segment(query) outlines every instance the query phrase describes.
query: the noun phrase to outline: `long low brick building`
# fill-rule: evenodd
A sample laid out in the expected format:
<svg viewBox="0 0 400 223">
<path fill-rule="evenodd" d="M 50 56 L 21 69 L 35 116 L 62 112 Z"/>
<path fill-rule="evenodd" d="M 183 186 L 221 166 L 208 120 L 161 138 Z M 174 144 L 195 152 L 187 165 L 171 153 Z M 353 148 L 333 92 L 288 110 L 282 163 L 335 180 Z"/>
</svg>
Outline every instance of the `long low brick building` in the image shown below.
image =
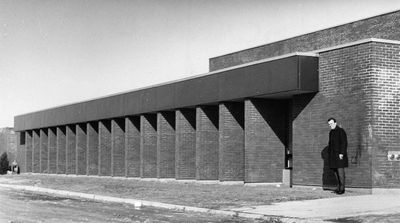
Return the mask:
<svg viewBox="0 0 400 223">
<path fill-rule="evenodd" d="M 348 146 L 349 166 L 346 173 L 347 185 L 352 187 L 385 188 L 400 187 L 400 11 L 381 15 L 210 59 L 210 72 L 202 75 L 105 97 L 16 116 L 14 126 L 18 139 L 18 160 L 23 172 L 153 178 L 165 178 L 197 180 L 236 181 L 248 183 L 273 183 L 282 182 L 297 185 L 334 185 L 331 171 L 325 167 L 321 152 L 327 144 L 329 129 L 327 122 L 328 117 L 335 117 L 348 134 Z"/>
</svg>

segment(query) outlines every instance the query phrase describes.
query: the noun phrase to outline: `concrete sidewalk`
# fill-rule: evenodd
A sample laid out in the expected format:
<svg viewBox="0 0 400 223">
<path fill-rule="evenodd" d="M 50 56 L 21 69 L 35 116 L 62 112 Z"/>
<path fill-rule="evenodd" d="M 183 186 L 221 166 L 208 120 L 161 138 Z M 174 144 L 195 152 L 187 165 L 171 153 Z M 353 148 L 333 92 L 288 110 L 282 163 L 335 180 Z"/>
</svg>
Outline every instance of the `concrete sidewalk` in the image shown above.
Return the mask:
<svg viewBox="0 0 400 223">
<path fill-rule="evenodd" d="M 256 219 L 264 219 L 269 220 L 274 219 L 278 219 L 283 222 L 293 223 L 294 222 L 326 222 L 326 220 L 367 215 L 379 215 L 400 214 L 400 194 L 396 190 L 394 194 L 380 193 L 369 195 L 351 196 L 299 201 L 294 201 L 275 203 L 268 205 L 245 207 L 227 210 L 219 210 L 170 204 L 133 199 L 128 199 L 92 194 L 50 189 L 35 186 L 0 184 L 1 187 L 34 192 L 51 194 L 65 197 L 82 198 L 100 201 L 124 203 L 131 204 L 137 208 L 141 206 L 148 206 L 178 210 L 200 212 L 214 214 L 218 214 Z"/>
<path fill-rule="evenodd" d="M 367 195 L 344 197 L 330 198 L 313 200 L 295 201 L 276 203 L 271 205 L 267 205 L 252 207 L 248 207 L 233 209 L 233 211 L 239 211 L 243 213 L 256 214 L 260 214 L 270 216 L 283 216 L 286 218 L 290 218 L 314 220 L 322 220 L 333 219 L 366 215 L 383 215 L 400 214 L 400 195 L 398 194 L 393 195 L 385 194 L 374 194 L 372 195 Z"/>
</svg>

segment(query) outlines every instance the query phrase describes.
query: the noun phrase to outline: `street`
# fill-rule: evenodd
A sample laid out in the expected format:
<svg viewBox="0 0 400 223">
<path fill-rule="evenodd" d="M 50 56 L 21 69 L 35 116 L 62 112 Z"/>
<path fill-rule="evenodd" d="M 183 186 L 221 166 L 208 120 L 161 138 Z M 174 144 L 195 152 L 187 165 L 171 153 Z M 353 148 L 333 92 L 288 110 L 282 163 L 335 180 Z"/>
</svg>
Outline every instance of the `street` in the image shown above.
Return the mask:
<svg viewBox="0 0 400 223">
<path fill-rule="evenodd" d="M 197 213 L 180 212 L 176 211 L 149 207 L 145 207 L 137 209 L 132 205 L 96 202 L 94 201 L 57 197 L 29 192 L 0 188 L 0 222 L 69 222 L 102 222 L 106 223 L 113 222 L 255 222 L 247 219 L 240 219 L 227 216 L 219 216 Z"/>
</svg>

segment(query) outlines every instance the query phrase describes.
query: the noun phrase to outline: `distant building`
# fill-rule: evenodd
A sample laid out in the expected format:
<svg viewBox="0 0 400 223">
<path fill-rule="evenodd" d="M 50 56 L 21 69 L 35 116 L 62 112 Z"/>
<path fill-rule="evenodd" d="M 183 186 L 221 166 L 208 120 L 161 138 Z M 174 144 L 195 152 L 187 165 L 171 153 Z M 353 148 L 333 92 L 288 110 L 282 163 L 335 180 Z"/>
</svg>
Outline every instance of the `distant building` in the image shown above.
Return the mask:
<svg viewBox="0 0 400 223">
<path fill-rule="evenodd" d="M 8 159 L 10 162 L 10 163 L 15 159 L 16 159 L 18 155 L 17 152 L 17 136 L 16 132 L 14 132 L 13 128 L 7 127 L 5 128 L 0 128 L 0 155 L 4 153 L 2 152 L 7 152 Z"/>
<path fill-rule="evenodd" d="M 18 161 L 25 172 L 155 178 L 231 181 L 239 181 L 247 183 L 264 182 L 291 182 L 295 185 L 321 185 L 324 165 L 320 154 L 328 142 L 329 127 L 327 121 L 329 117 L 335 117 L 348 134 L 348 154 L 350 162 L 346 175 L 347 186 L 377 188 L 400 188 L 400 11 L 389 13 L 217 57 L 210 59 L 210 72 L 202 75 L 105 97 L 21 115 L 15 117 L 15 129 L 18 133 L 18 154 L 23 154 Z"/>
</svg>

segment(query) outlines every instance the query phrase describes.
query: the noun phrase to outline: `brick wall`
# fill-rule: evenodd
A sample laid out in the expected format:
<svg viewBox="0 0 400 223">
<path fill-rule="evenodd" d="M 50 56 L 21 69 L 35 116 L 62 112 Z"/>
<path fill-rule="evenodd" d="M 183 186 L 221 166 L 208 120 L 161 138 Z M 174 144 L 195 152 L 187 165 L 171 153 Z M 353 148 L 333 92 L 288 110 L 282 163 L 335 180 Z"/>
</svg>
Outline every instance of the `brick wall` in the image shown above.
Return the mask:
<svg viewBox="0 0 400 223">
<path fill-rule="evenodd" d="M 33 172 L 35 173 L 39 173 L 40 171 L 40 132 L 38 129 L 34 129 L 36 130 L 33 130 L 33 161 L 32 159 L 33 165 Z"/>
<path fill-rule="evenodd" d="M 196 113 L 196 109 L 182 109 L 176 111 L 176 166 L 175 175 L 176 179 L 195 179 L 196 175 Z"/>
<path fill-rule="evenodd" d="M 140 153 L 140 140 L 141 136 L 140 131 L 140 117 L 136 116 L 134 117 L 129 117 L 125 118 L 125 125 L 126 129 L 125 134 L 125 146 L 126 156 L 125 154 L 126 160 L 126 176 L 131 177 L 140 177 L 140 167 L 141 163 L 140 158 L 141 158 Z"/>
<path fill-rule="evenodd" d="M 77 124 L 76 127 L 76 174 L 79 175 L 86 175 L 87 173 L 87 167 L 86 169 L 87 161 L 87 133 L 86 125 L 87 124 L 83 123 L 81 124 Z"/>
<path fill-rule="evenodd" d="M 55 174 L 56 172 L 57 174 L 57 154 L 56 135 L 56 128 L 49 128 L 48 131 L 48 150 L 49 156 L 48 154 L 49 160 L 49 173 Z"/>
<path fill-rule="evenodd" d="M 213 58 L 210 59 L 209 67 L 211 71 L 233 66 L 258 60 L 286 54 L 294 52 L 306 52 L 338 45 L 368 38 L 378 38 L 385 39 L 400 40 L 400 11 L 386 14 L 342 25 L 307 34 L 260 46 L 229 54 Z"/>
<path fill-rule="evenodd" d="M 140 176 L 143 178 L 157 178 L 157 114 L 146 114 L 141 116 L 141 121 L 140 125 L 141 129 L 141 144 L 140 148 L 141 160 L 141 172 Z"/>
<path fill-rule="evenodd" d="M 99 131 L 98 122 L 89 122 L 86 127 L 87 131 L 87 151 L 88 155 L 87 160 L 87 174 L 90 175 L 98 175 L 99 173 Z"/>
<path fill-rule="evenodd" d="M 219 107 L 219 177 L 220 181 L 244 181 L 244 103 L 240 102 L 228 102 L 226 103 L 221 103 Z"/>
<path fill-rule="evenodd" d="M 76 126 L 74 125 L 69 125 L 67 126 L 66 127 L 66 174 L 75 174 L 76 172 Z"/>
<path fill-rule="evenodd" d="M 125 121 L 122 117 L 118 119 L 113 119 L 112 122 L 112 175 L 115 176 L 125 176 Z"/>
<path fill-rule="evenodd" d="M 157 135 L 158 133 L 157 140 L 157 178 L 175 178 L 175 112 L 171 111 L 167 112 L 161 112 L 157 114 Z"/>
<path fill-rule="evenodd" d="M 282 171 L 285 166 L 285 146 L 287 146 L 287 133 L 286 119 L 288 108 L 287 101 L 257 99 L 245 100 L 245 182 L 282 182 Z"/>
<path fill-rule="evenodd" d="M 48 173 L 48 129 L 40 129 L 40 140 L 39 138 L 40 144 L 40 172 L 43 173 Z"/>
<path fill-rule="evenodd" d="M 201 106 L 196 108 L 196 177 L 197 180 L 218 180 L 219 168 L 219 126 L 219 113 L 218 106 Z"/>
<path fill-rule="evenodd" d="M 26 167 L 26 172 L 33 172 L 33 136 L 33 132 L 29 130 L 27 130 L 25 136 L 25 140 L 26 146 L 25 144 L 26 152 L 26 162 L 25 169 Z"/>
<path fill-rule="evenodd" d="M 111 176 L 111 145 L 111 121 L 109 120 L 101 120 L 103 121 L 99 121 L 99 175 L 102 176 Z"/>
<path fill-rule="evenodd" d="M 400 162 L 388 161 L 387 157 L 388 151 L 400 151 L 400 111 L 399 107 L 400 103 L 400 46 L 395 44 L 379 43 L 372 43 L 372 58 L 373 62 L 372 71 L 374 74 L 372 81 L 373 90 L 372 95 L 374 108 L 372 114 L 369 115 L 373 117 L 369 130 L 372 137 L 368 142 L 368 149 L 373 151 L 372 171 L 373 187 L 400 187 Z"/>
<path fill-rule="evenodd" d="M 370 95 L 372 72 L 371 68 L 372 62 L 370 55 L 372 51 L 371 43 L 362 44 L 320 53 L 319 64 L 319 93 L 297 96 L 293 100 L 293 183 L 304 185 L 322 185 L 323 161 L 321 157 L 321 152 L 328 143 L 328 137 L 330 129 L 326 122 L 328 118 L 333 117 L 337 119 L 339 126 L 343 127 L 347 133 L 348 141 L 349 168 L 346 169 L 346 185 L 351 186 L 371 187 L 371 152 L 368 148 L 368 125 L 371 121 L 369 116 L 372 106 Z"/>
<path fill-rule="evenodd" d="M 66 127 L 64 126 L 59 126 L 61 127 L 57 127 L 57 173 L 60 174 L 65 174 L 66 172 Z"/>
</svg>

